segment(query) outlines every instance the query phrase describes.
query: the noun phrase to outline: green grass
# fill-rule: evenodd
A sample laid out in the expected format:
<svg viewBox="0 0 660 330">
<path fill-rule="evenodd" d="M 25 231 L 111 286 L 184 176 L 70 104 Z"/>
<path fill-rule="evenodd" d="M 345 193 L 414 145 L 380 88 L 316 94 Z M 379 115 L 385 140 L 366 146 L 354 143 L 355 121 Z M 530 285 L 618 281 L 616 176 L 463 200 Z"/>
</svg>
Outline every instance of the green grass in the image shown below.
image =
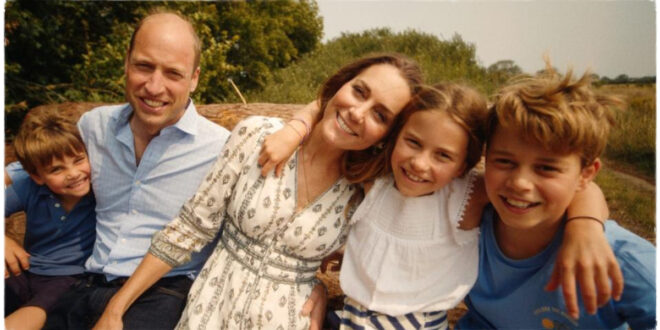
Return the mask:
<svg viewBox="0 0 660 330">
<path fill-rule="evenodd" d="M 655 144 L 656 108 L 655 85 L 645 85 L 641 86 L 631 85 L 608 85 L 600 87 L 600 90 L 609 94 L 619 95 L 627 102 L 627 108 L 616 113 L 616 126 L 611 132 L 604 158 L 613 160 L 618 168 L 630 173 L 643 177 L 649 181 L 654 182 L 655 178 Z"/>
<path fill-rule="evenodd" d="M 606 164 L 605 168 L 599 173 L 595 181 L 604 192 L 610 211 L 610 218 L 617 220 L 621 225 L 655 244 L 655 189 L 643 184 L 631 181 L 629 178 L 625 178 L 608 169 Z"/>
</svg>

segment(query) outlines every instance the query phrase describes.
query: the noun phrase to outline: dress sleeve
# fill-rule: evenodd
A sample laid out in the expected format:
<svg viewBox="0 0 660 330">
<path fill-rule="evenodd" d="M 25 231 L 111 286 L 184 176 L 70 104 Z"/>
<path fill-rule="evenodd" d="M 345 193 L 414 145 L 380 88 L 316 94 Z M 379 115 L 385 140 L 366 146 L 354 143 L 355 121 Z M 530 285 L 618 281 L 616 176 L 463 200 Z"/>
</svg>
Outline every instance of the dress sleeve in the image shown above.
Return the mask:
<svg viewBox="0 0 660 330">
<path fill-rule="evenodd" d="M 179 213 L 165 228 L 154 235 L 149 252 L 171 266 L 176 267 L 189 261 L 192 253 L 200 251 L 204 246 L 214 239 L 226 216 L 226 208 L 233 195 L 235 185 L 250 154 L 256 150 L 261 142 L 264 129 L 273 126 L 267 117 L 250 117 L 237 125 L 232 132 L 220 155 L 194 195 L 183 205 Z"/>
</svg>

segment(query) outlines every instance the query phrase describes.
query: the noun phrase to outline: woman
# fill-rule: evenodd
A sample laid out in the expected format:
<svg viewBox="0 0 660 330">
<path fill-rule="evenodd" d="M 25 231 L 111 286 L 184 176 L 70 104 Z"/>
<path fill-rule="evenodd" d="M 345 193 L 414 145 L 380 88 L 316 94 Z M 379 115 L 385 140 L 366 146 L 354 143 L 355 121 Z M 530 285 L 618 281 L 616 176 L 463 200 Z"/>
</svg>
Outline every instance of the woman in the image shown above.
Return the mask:
<svg viewBox="0 0 660 330">
<path fill-rule="evenodd" d="M 177 328 L 237 329 L 257 327 L 266 329 L 287 328 L 305 329 L 309 327 L 309 318 L 301 316 L 300 312 L 315 283 L 315 273 L 324 258 L 342 245 L 349 228 L 349 201 L 359 190 L 341 175 L 346 170 L 368 168 L 374 158 L 361 156 L 360 152 L 389 137 L 390 128 L 421 82 L 420 70 L 415 63 L 397 54 L 389 54 L 363 58 L 342 68 L 322 86 L 319 99 L 323 117 L 305 140 L 280 177 L 262 177 L 257 162 L 259 149 L 264 137 L 282 127 L 282 121 L 273 118 L 253 117 L 237 125 L 217 162 L 197 192 L 182 208 L 179 215 L 164 229 L 153 237 L 151 248 L 136 271 L 109 303 L 96 327 L 121 327 L 121 316 L 135 299 L 172 268 L 187 261 L 193 251 L 198 251 L 215 237 L 220 227 L 224 226 L 222 238 L 191 288 L 186 307 Z"/>
</svg>

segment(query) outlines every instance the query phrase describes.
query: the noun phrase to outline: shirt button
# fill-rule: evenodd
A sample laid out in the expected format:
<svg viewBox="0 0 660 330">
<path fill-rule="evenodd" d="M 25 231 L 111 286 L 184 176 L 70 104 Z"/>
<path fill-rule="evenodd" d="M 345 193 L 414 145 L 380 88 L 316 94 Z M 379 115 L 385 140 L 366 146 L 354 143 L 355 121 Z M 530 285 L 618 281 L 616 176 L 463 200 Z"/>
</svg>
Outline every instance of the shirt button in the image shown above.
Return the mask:
<svg viewBox="0 0 660 330">
<path fill-rule="evenodd" d="M 57 208 L 61 207 L 60 206 L 60 203 L 56 203 L 53 205 Z"/>
<path fill-rule="evenodd" d="M 66 220 L 66 216 L 61 216 L 60 219 L 62 221 Z"/>
</svg>

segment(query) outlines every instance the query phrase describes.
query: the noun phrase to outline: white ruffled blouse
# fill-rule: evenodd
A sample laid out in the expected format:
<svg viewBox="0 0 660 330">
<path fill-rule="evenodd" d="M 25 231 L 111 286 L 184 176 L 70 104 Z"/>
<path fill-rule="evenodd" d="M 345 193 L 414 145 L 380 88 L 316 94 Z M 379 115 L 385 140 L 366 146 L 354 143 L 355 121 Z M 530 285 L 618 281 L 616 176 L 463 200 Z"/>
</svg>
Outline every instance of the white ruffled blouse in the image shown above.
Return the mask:
<svg viewBox="0 0 660 330">
<path fill-rule="evenodd" d="M 478 228 L 466 231 L 457 228 L 470 197 L 475 174 L 471 172 L 465 176 L 454 180 L 442 189 L 430 195 L 412 198 L 403 196 L 396 190 L 392 176 L 377 180 L 353 216 L 354 225 L 349 234 L 340 275 L 341 287 L 345 294 L 370 310 L 395 316 L 413 312 L 425 312 L 447 310 L 457 305 L 467 294 L 476 280 L 478 271 Z"/>
</svg>

